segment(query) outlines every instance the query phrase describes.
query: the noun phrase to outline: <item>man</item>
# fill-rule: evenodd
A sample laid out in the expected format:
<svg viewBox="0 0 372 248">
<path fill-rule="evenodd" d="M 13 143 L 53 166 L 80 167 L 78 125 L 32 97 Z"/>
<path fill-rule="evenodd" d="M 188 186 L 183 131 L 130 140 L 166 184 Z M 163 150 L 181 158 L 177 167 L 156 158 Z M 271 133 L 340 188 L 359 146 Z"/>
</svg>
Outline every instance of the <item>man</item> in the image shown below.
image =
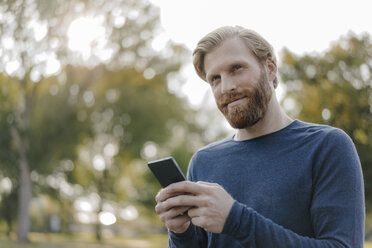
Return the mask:
<svg viewBox="0 0 372 248">
<path fill-rule="evenodd" d="M 282 110 L 275 95 L 275 89 L 278 83 L 276 59 L 271 45 L 255 32 L 239 27 L 222 27 L 205 36 L 198 44 L 193 53 L 193 61 L 197 74 L 211 86 L 218 108 L 237 132 L 233 137 L 210 145 L 198 151 L 192 158 L 188 171 L 188 181 L 172 184 L 158 193 L 156 211 L 169 230 L 169 247 L 265 247 L 293 247 L 297 248 L 312 247 L 363 247 L 365 214 L 364 203 L 363 180 L 359 158 L 351 139 L 342 131 L 332 127 L 307 123 L 289 118 Z"/>
</svg>

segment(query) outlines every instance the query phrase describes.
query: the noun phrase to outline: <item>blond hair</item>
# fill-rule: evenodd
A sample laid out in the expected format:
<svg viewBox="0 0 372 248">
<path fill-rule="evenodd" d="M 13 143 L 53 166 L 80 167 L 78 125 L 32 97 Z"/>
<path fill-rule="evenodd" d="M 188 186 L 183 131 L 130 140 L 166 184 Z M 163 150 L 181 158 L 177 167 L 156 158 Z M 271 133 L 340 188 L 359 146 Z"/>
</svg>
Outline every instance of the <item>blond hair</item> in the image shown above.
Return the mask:
<svg viewBox="0 0 372 248">
<path fill-rule="evenodd" d="M 206 74 L 204 68 L 204 59 L 205 55 L 209 53 L 212 49 L 216 47 L 229 38 L 236 37 L 240 38 L 255 55 L 261 63 L 262 63 L 268 59 L 271 59 L 276 65 L 276 59 L 273 48 L 264 38 L 254 31 L 238 26 L 224 26 L 226 27 L 221 27 L 211 32 L 202 38 L 198 43 L 196 47 L 193 52 L 193 64 L 198 75 L 202 79 L 206 82 Z M 277 77 L 275 77 L 274 82 L 274 87 L 276 87 L 278 83 Z"/>
</svg>

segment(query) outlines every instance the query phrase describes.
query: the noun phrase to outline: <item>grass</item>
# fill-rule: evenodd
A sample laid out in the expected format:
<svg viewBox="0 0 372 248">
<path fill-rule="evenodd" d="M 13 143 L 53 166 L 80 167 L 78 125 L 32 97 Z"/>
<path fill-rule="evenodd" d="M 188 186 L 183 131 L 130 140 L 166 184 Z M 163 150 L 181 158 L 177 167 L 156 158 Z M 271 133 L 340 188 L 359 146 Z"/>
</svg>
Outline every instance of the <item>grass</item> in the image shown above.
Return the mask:
<svg viewBox="0 0 372 248">
<path fill-rule="evenodd" d="M 135 238 L 115 237 L 107 238 L 101 243 L 97 242 L 92 235 L 74 235 L 70 236 L 58 234 L 30 233 L 29 237 L 32 243 L 28 244 L 18 244 L 13 237 L 9 241 L 4 235 L 0 235 L 0 248 L 160 248 L 167 247 L 167 243 L 168 235 L 152 235 L 140 236 Z"/>
<path fill-rule="evenodd" d="M 0 234 L 0 248 L 162 248 L 167 247 L 168 236 L 159 234 L 155 235 L 151 235 L 141 236 L 137 238 L 130 238 L 118 237 L 106 238 L 103 242 L 99 243 L 94 240 L 94 236 L 88 234 L 84 235 L 74 235 L 70 236 L 57 234 L 30 233 L 29 238 L 30 236 L 31 244 L 19 244 L 14 240 L 14 235 L 10 241 L 2 234 Z M 372 248 L 372 242 L 366 242 L 364 248 Z"/>
</svg>

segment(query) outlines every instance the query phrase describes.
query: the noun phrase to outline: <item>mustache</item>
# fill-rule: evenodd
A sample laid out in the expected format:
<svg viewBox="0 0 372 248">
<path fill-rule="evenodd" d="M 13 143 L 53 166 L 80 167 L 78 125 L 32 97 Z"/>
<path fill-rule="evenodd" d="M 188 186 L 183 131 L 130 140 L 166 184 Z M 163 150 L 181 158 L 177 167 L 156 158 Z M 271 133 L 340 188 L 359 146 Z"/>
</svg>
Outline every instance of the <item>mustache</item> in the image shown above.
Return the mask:
<svg viewBox="0 0 372 248">
<path fill-rule="evenodd" d="M 241 98 L 249 96 L 247 93 L 239 92 L 228 92 L 230 93 L 225 93 L 221 96 L 220 105 L 223 107 L 227 106 L 230 103 Z"/>
</svg>

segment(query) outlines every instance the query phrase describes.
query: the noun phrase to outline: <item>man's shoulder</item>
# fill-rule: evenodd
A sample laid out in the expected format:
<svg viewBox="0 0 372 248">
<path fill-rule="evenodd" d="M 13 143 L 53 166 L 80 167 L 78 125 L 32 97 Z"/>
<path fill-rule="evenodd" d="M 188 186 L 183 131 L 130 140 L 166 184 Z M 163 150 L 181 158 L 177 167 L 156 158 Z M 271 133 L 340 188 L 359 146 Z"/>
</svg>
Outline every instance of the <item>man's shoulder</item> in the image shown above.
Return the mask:
<svg viewBox="0 0 372 248">
<path fill-rule="evenodd" d="M 297 131 L 299 132 L 297 133 L 302 133 L 311 135 L 312 134 L 327 135 L 329 134 L 334 135 L 332 134 L 338 135 L 342 133 L 344 133 L 344 131 L 336 127 L 330 126 L 331 125 L 319 124 L 313 123 L 296 120 L 296 125 L 291 129 Z"/>
<path fill-rule="evenodd" d="M 334 129 L 336 128 L 329 125 L 307 122 L 299 120 L 295 120 L 294 123 L 295 123 L 294 128 L 316 130 L 324 131 L 326 132 Z"/>
<path fill-rule="evenodd" d="M 296 126 L 293 128 L 299 136 L 301 136 L 304 138 L 308 138 L 313 140 L 314 142 L 315 140 L 322 141 L 327 140 L 327 141 L 332 143 L 332 141 L 337 143 L 338 141 L 342 141 L 351 140 L 347 133 L 341 129 L 333 126 L 322 124 L 318 124 L 301 121 L 297 121 Z"/>
</svg>

